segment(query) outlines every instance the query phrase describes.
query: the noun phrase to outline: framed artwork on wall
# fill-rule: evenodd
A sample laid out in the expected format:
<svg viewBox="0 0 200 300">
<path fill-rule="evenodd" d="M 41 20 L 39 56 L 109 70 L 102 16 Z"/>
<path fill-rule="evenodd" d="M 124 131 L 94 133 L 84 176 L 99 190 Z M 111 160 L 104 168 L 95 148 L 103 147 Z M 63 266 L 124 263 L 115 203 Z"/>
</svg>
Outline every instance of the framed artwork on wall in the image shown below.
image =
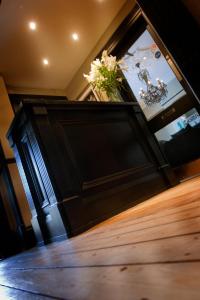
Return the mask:
<svg viewBox="0 0 200 300">
<path fill-rule="evenodd" d="M 78 97 L 78 101 L 100 101 L 99 98 L 100 100 L 100 95 L 93 90 L 92 90 L 91 86 L 88 85 L 81 95 Z"/>
</svg>

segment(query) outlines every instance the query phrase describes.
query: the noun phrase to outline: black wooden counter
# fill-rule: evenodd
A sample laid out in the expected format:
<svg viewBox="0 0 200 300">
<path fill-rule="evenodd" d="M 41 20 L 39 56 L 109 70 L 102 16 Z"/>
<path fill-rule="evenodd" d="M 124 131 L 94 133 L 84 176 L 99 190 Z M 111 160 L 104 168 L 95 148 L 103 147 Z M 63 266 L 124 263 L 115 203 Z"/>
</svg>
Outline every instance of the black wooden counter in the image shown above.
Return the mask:
<svg viewBox="0 0 200 300">
<path fill-rule="evenodd" d="M 49 101 L 40 101 L 26 100 L 17 114 L 8 133 L 9 142 L 14 151 L 17 163 L 32 213 L 32 223 L 39 243 L 47 242 L 68 236 L 76 235 L 97 223 L 165 189 L 175 182 L 170 169 L 160 152 L 155 141 L 148 131 L 142 114 L 137 104 L 125 103 L 116 103 Z"/>
</svg>

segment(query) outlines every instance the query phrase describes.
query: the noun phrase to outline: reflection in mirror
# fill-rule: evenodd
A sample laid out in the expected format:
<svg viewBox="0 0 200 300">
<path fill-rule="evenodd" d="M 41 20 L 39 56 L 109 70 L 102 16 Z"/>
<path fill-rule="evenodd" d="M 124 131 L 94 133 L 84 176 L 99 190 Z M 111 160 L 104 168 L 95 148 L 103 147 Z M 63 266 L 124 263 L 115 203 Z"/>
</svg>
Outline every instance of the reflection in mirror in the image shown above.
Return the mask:
<svg viewBox="0 0 200 300">
<path fill-rule="evenodd" d="M 150 120 L 158 114 L 160 113 L 173 103 L 182 98 L 186 93 L 168 64 L 165 58 L 156 44 L 149 32 L 146 29 L 142 34 L 127 51 L 124 57 L 125 62 L 128 67 L 128 71 L 122 71 L 127 81 L 142 109 L 147 119 Z"/>
<path fill-rule="evenodd" d="M 199 140 L 200 132 L 200 116 L 195 108 L 193 108 L 160 130 L 155 133 L 155 135 L 163 152 L 165 153 L 166 157 L 172 166 L 178 166 L 189 162 L 199 158 L 200 148 L 200 138 Z"/>
</svg>

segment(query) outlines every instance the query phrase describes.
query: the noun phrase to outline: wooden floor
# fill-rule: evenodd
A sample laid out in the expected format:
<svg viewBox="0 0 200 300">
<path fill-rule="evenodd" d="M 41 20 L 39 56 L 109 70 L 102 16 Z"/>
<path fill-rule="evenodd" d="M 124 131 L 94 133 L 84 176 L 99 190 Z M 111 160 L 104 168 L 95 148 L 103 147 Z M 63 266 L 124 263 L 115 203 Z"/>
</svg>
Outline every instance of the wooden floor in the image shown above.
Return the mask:
<svg viewBox="0 0 200 300">
<path fill-rule="evenodd" d="M 200 300 L 200 177 L 183 183 L 178 186 L 167 191 L 97 226 L 91 230 L 73 239 L 32 250 L 0 262 L 0 299 L 81 299 L 150 300 Z"/>
</svg>

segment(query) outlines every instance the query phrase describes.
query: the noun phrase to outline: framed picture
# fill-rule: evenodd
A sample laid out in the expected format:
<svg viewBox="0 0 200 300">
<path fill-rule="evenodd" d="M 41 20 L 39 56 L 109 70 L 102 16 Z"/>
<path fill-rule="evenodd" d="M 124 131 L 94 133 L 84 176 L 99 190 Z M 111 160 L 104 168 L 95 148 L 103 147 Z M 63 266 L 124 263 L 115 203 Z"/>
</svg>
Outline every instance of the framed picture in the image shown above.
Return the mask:
<svg viewBox="0 0 200 300">
<path fill-rule="evenodd" d="M 100 101 L 99 99 L 99 95 L 88 85 L 86 89 L 84 91 L 79 97 L 79 101 Z"/>
</svg>

